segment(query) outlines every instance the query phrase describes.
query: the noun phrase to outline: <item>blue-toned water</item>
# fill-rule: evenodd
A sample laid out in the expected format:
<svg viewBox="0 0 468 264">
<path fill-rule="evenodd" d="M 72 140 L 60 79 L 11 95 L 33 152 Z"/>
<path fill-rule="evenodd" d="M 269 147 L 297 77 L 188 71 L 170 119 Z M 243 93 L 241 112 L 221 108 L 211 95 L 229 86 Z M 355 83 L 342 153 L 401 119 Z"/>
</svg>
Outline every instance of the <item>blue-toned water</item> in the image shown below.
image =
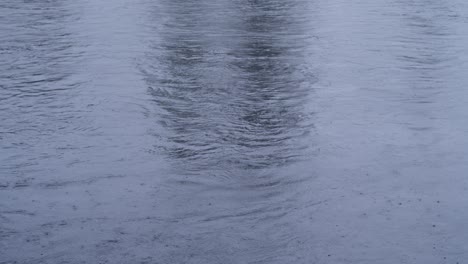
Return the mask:
<svg viewBox="0 0 468 264">
<path fill-rule="evenodd" d="M 272 264 L 309 263 L 465 263 L 468 256 L 468 112 L 468 3 L 460 0 L 441 1 L 425 0 L 294 1 L 116 0 L 3 0 L 0 4 L 0 263 L 123 263 Z"/>
</svg>

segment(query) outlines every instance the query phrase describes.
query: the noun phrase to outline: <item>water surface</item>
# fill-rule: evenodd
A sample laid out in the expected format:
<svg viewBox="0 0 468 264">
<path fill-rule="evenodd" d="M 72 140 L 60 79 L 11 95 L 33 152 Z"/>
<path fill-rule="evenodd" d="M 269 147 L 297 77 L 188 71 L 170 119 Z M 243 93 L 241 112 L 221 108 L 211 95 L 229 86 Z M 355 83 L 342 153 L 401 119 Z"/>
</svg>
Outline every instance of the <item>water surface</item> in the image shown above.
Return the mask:
<svg viewBox="0 0 468 264">
<path fill-rule="evenodd" d="M 461 263 L 468 258 L 467 223 L 468 114 L 468 74 L 468 5 L 461 0 L 439 1 L 426 0 L 294 1 L 91 0 L 33 1 L 3 0 L 0 6 L 0 263 L 409 263 Z"/>
</svg>

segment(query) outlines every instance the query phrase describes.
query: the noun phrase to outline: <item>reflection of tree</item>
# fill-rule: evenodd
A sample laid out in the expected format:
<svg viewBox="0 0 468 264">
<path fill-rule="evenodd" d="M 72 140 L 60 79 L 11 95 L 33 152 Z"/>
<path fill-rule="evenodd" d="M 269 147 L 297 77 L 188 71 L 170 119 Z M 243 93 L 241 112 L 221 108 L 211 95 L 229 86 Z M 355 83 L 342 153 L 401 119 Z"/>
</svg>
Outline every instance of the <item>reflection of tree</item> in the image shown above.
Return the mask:
<svg viewBox="0 0 468 264">
<path fill-rule="evenodd" d="M 299 143 L 301 135 L 308 133 L 307 116 L 304 112 L 304 100 L 310 89 L 311 78 L 304 75 L 305 63 L 301 57 L 301 43 L 297 37 L 302 26 L 285 6 L 256 1 L 249 1 L 236 4 L 249 7 L 246 13 L 240 12 L 240 5 L 230 12 L 239 12 L 234 19 L 228 20 L 230 24 L 214 24 L 205 22 L 211 11 L 196 3 L 186 1 L 182 4 L 177 2 L 165 3 L 164 11 L 167 23 L 162 29 L 160 43 L 154 45 L 153 61 L 148 63 L 155 68 L 145 71 L 150 91 L 161 110 L 160 121 L 167 130 L 168 146 L 163 146 L 169 156 L 183 159 L 182 164 L 194 166 L 198 169 L 218 167 L 259 168 L 280 165 L 293 161 L 300 157 L 303 146 Z M 217 39 L 210 38 L 215 34 Z"/>
<path fill-rule="evenodd" d="M 297 238 L 298 233 L 290 222 L 282 218 L 298 208 L 299 193 L 295 187 L 307 177 L 295 170 L 290 175 L 278 167 L 294 162 L 303 156 L 306 143 L 303 137 L 310 129 L 305 103 L 313 78 L 306 76 L 307 68 L 304 51 L 307 44 L 300 35 L 304 24 L 295 18 L 297 14 L 277 1 L 167 1 L 159 8 L 157 21 L 164 21 L 164 27 L 155 27 L 156 37 L 153 47 L 146 57 L 149 61 L 141 67 L 158 111 L 158 119 L 163 128 L 157 131 L 160 140 L 157 145 L 173 164 L 175 169 L 164 182 L 171 193 L 169 206 L 162 210 L 175 220 L 167 223 L 164 229 L 168 237 L 177 237 L 177 248 L 170 255 L 170 262 L 184 262 L 190 254 L 199 257 L 192 262 L 209 263 L 253 262 L 292 263 L 288 250 L 288 243 Z"/>
</svg>

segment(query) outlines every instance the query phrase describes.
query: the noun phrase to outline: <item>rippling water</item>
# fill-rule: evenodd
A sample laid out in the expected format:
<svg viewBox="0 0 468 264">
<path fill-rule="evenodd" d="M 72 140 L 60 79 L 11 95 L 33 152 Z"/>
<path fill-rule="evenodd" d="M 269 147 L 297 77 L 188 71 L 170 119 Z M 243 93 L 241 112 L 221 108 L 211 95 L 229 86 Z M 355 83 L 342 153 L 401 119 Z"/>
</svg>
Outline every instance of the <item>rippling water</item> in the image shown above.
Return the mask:
<svg viewBox="0 0 468 264">
<path fill-rule="evenodd" d="M 70 1 L 3 0 L 0 4 L 0 263 L 463 263 L 467 258 L 468 184 L 468 89 L 468 4 L 461 0 L 439 1 L 428 0 L 290 1 L 94 0 Z"/>
</svg>

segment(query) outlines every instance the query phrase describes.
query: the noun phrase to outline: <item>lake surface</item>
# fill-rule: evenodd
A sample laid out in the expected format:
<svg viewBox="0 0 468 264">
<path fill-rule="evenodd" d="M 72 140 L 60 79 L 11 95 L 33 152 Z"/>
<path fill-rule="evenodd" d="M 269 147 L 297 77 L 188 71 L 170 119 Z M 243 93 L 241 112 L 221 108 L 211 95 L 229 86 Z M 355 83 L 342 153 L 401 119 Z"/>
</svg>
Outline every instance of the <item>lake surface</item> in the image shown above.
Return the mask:
<svg viewBox="0 0 468 264">
<path fill-rule="evenodd" d="M 468 2 L 460 0 L 357 0 L 297 0 L 293 1 L 269 0 L 79 0 L 2 0 L 0 4 L 0 263 L 113 263 L 279 264 L 298 263 L 422 263 L 465 263 L 468 258 L 468 18 Z"/>
</svg>

